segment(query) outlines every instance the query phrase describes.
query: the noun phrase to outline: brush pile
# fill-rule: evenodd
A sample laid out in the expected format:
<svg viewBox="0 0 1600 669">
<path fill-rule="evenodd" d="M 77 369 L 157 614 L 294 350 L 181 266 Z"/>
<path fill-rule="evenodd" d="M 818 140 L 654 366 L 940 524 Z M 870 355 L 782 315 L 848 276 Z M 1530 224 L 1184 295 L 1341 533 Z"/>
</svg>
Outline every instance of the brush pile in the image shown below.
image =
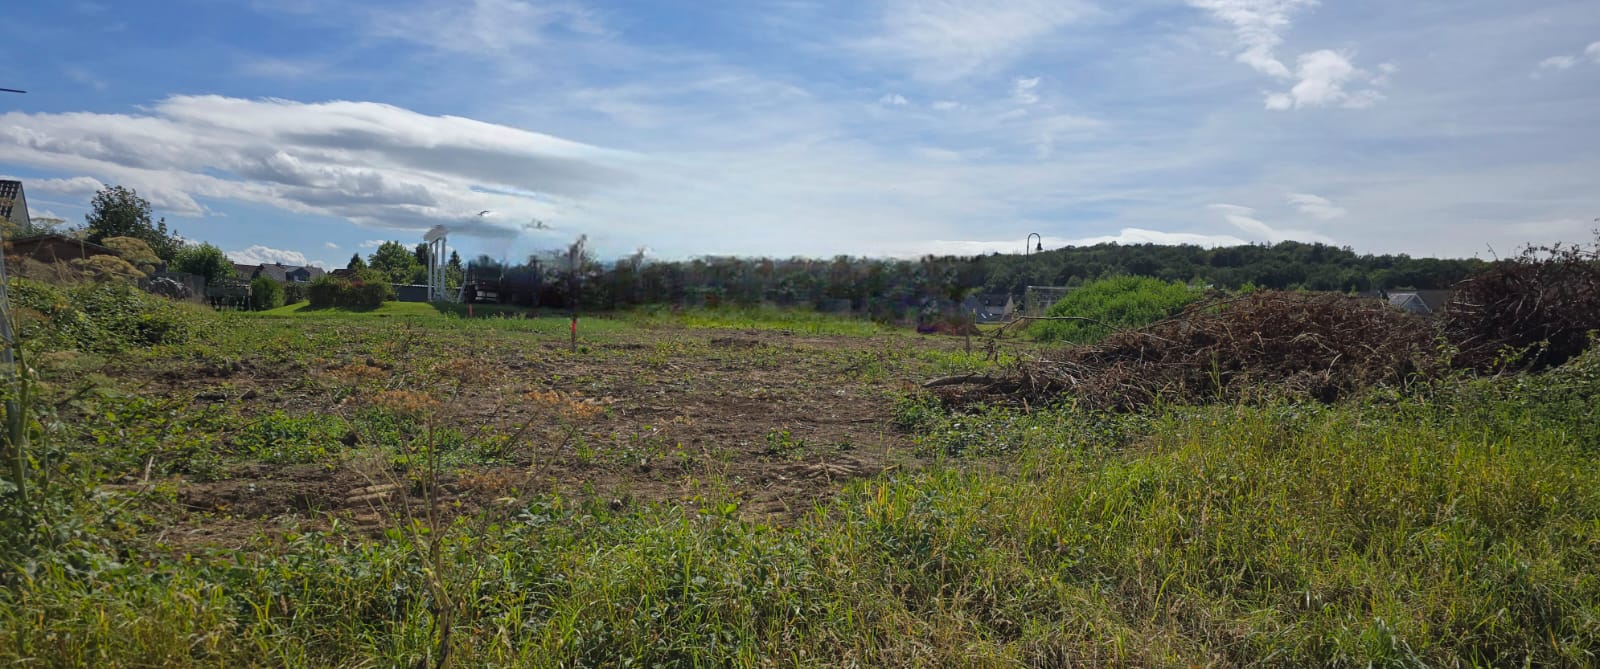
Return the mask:
<svg viewBox="0 0 1600 669">
<path fill-rule="evenodd" d="M 1593 249 L 1560 245 L 1527 249 L 1519 258 L 1502 262 L 1460 283 L 1446 311 L 1442 326 L 1444 337 L 1458 349 L 1452 361 L 1453 366 L 1481 371 L 1535 371 L 1557 366 L 1581 354 L 1589 346 L 1591 333 L 1600 329 L 1600 242 Z"/>
<path fill-rule="evenodd" d="M 1267 393 L 1330 402 L 1358 390 L 1382 384 L 1402 384 L 1415 377 L 1432 373 L 1438 366 L 1433 327 L 1426 320 L 1378 301 L 1335 294 L 1262 291 L 1239 297 L 1198 302 L 1177 316 L 1138 330 L 1118 332 L 1096 344 L 1059 349 L 1041 359 L 1019 363 L 1014 377 L 976 383 L 937 383 L 930 386 L 948 403 L 1019 400 L 1036 402 L 1069 399 L 1092 409 L 1135 410 L 1157 401 L 1196 402 L 1244 398 Z"/>
</svg>

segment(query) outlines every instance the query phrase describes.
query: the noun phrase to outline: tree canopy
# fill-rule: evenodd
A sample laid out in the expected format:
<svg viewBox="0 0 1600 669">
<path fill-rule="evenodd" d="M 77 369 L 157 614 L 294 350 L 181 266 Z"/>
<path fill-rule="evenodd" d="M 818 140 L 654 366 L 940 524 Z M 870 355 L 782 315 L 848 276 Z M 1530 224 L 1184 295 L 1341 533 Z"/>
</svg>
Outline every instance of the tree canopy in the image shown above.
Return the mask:
<svg viewBox="0 0 1600 669">
<path fill-rule="evenodd" d="M 221 249 L 208 243 L 197 245 L 187 246 L 178 251 L 171 263 L 172 268 L 178 271 L 203 276 L 209 284 L 234 276 L 234 266 Z"/>
<path fill-rule="evenodd" d="M 169 231 L 163 218 L 152 223 L 152 206 L 133 189 L 120 186 L 107 186 L 98 191 L 91 202 L 91 211 L 85 216 L 86 226 L 86 240 L 97 244 L 108 238 L 130 237 L 142 240 L 153 250 L 162 261 L 171 262 L 183 246 L 173 232 Z"/>
</svg>

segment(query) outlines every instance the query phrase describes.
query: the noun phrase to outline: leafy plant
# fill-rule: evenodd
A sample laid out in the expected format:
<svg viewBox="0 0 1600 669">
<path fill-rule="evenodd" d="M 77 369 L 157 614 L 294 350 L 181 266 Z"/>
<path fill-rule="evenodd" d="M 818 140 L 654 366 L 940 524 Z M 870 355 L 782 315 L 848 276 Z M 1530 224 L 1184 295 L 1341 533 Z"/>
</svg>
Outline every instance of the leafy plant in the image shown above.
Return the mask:
<svg viewBox="0 0 1600 669">
<path fill-rule="evenodd" d="M 1141 327 L 1175 314 L 1200 297 L 1199 292 L 1180 282 L 1167 282 L 1145 277 L 1123 276 L 1092 282 L 1070 292 L 1047 310 L 1045 317 L 1082 320 L 1039 321 L 1030 326 L 1028 332 L 1036 341 L 1084 344 L 1093 343 L 1119 330 Z"/>
</svg>

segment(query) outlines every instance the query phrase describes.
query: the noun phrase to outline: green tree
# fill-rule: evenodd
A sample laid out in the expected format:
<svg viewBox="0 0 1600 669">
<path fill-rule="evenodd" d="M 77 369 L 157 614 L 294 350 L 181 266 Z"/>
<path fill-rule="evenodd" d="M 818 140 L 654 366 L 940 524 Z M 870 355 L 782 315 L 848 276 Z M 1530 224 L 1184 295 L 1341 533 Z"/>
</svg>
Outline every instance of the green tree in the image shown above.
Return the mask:
<svg viewBox="0 0 1600 669">
<path fill-rule="evenodd" d="M 397 241 L 387 241 L 382 243 L 368 259 L 369 267 L 382 273 L 392 283 L 408 283 L 418 267 L 417 259 L 412 250 L 408 249 Z"/>
<path fill-rule="evenodd" d="M 91 203 L 91 211 L 85 216 L 87 240 L 93 243 L 99 243 L 106 238 L 121 237 L 131 237 L 144 240 L 163 262 L 172 262 L 182 248 L 182 244 L 167 227 L 164 218 L 152 223 L 150 203 L 138 195 L 135 190 L 121 186 L 108 186 L 97 192 Z"/>
<path fill-rule="evenodd" d="M 367 269 L 367 265 L 359 253 L 354 253 L 347 265 L 346 269 L 357 271 Z"/>
<path fill-rule="evenodd" d="M 169 263 L 174 270 L 202 276 L 206 279 L 208 284 L 232 277 L 234 273 L 233 264 L 219 248 L 208 243 L 183 247 Z"/>
</svg>

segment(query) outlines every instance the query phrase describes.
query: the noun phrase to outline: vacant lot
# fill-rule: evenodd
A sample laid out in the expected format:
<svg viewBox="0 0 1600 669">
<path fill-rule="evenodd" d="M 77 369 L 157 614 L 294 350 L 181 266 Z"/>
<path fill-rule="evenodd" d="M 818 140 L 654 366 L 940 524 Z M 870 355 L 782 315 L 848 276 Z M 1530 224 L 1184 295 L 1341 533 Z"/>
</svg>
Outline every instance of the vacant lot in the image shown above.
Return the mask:
<svg viewBox="0 0 1600 669">
<path fill-rule="evenodd" d="M 1271 401 L 1103 414 L 1060 402 L 947 410 L 917 386 L 928 377 L 999 371 L 1036 353 L 1025 344 L 910 335 L 858 322 L 767 313 L 665 312 L 583 320 L 575 352 L 564 319 L 460 318 L 421 306 L 393 305 L 377 311 L 200 315 L 202 332 L 184 343 L 96 353 L 62 347 L 33 356 L 41 380 L 36 501 L 27 515 L 7 517 L 9 555 L 0 582 L 0 660 L 47 666 L 1592 666 L 1600 643 L 1600 475 L 1596 466 L 1598 358 L 1592 354 L 1545 376 L 1452 380 L 1413 389 L 1376 391 L 1334 406 Z"/>
</svg>

